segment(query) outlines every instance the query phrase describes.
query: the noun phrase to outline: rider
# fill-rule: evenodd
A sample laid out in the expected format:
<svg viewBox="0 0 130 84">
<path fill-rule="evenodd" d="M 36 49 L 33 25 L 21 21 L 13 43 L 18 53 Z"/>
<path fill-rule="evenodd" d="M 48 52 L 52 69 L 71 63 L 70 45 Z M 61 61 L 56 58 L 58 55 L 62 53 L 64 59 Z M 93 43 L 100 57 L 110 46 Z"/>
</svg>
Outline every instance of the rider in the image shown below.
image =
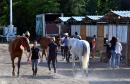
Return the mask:
<svg viewBox="0 0 130 84">
<path fill-rule="evenodd" d="M 39 49 L 37 46 L 37 42 L 35 41 L 32 48 L 31 49 L 31 53 L 29 55 L 28 60 L 28 62 L 31 56 L 32 66 L 33 76 L 36 76 L 37 72 L 37 68 L 38 60 L 40 56 Z"/>
<path fill-rule="evenodd" d="M 56 59 L 57 51 L 57 44 L 55 43 L 55 39 L 53 38 L 51 38 L 51 41 L 49 45 L 48 46 L 48 50 L 47 48 L 48 52 L 48 59 L 47 57 L 48 61 L 47 64 L 48 62 L 48 67 L 51 72 L 51 69 L 50 64 L 52 60 L 52 64 L 54 69 L 54 73 L 56 73 L 56 61 L 57 57 Z"/>
<path fill-rule="evenodd" d="M 76 38 L 80 40 L 81 40 L 81 36 L 77 34 L 79 33 L 75 32 L 74 38 Z"/>
</svg>

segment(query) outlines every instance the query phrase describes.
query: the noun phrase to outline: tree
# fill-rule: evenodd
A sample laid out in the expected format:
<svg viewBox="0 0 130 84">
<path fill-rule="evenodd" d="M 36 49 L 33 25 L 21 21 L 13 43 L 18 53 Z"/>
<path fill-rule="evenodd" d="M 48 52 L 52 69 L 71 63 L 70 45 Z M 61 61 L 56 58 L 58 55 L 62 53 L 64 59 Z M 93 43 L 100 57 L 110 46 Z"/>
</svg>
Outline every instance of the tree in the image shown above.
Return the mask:
<svg viewBox="0 0 130 84">
<path fill-rule="evenodd" d="M 97 0 L 97 13 L 100 14 L 104 14 L 111 10 L 119 10 L 120 8 L 120 0 Z"/>
<path fill-rule="evenodd" d="M 8 12 L 9 14 L 8 8 L 8 4 L 7 0 L 1 0 L 0 3 L 0 25 L 7 25 L 8 23 Z"/>
<path fill-rule="evenodd" d="M 61 0 L 61 11 L 67 15 L 84 15 L 85 13 L 85 8 L 86 4 L 85 6 L 85 0 Z"/>
<path fill-rule="evenodd" d="M 37 14 L 40 14 L 50 12 L 54 12 L 52 13 L 57 12 L 59 12 L 59 2 L 58 4 L 57 0 L 30 0 L 32 1 L 28 0 L 16 0 L 12 3 L 14 4 L 13 7 L 14 10 L 13 11 L 14 24 L 17 28 L 18 35 L 19 33 L 20 35 L 26 31 L 27 31 L 27 30 L 31 32 L 32 38 L 35 36 L 35 19 Z"/>
<path fill-rule="evenodd" d="M 90 15 L 94 15 L 97 14 L 97 0 L 86 0 L 86 14 Z"/>
</svg>

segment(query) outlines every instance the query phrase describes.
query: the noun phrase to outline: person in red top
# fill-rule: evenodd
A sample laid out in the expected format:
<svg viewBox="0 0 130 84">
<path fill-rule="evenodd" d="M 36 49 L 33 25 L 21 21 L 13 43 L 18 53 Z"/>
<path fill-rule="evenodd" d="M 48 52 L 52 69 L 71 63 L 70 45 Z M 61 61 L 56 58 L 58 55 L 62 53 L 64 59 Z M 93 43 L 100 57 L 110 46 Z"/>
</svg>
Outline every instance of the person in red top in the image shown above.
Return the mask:
<svg viewBox="0 0 130 84">
<path fill-rule="evenodd" d="M 95 59 L 96 53 L 96 35 L 94 35 L 92 41 L 92 58 Z"/>
</svg>

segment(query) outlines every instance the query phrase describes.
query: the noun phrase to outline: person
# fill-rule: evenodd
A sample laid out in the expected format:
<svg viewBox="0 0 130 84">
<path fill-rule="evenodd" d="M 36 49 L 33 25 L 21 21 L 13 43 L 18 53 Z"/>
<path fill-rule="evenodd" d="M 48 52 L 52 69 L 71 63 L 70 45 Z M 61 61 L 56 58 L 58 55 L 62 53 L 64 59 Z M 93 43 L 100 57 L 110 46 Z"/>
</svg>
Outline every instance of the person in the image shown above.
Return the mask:
<svg viewBox="0 0 130 84">
<path fill-rule="evenodd" d="M 33 76 L 36 76 L 38 68 L 37 69 L 38 61 L 39 57 L 42 57 L 40 55 L 39 48 L 37 46 L 37 41 L 35 41 L 31 49 L 31 51 L 29 55 L 28 60 L 28 62 L 31 56 L 32 66 Z"/>
<path fill-rule="evenodd" d="M 65 57 L 64 52 L 64 45 L 63 41 L 65 37 L 63 36 L 61 39 L 61 43 L 60 41 L 61 45 L 61 51 L 62 59 L 66 58 Z"/>
<path fill-rule="evenodd" d="M 64 56 L 66 59 L 67 63 L 69 63 L 69 57 L 70 59 L 69 50 L 68 42 L 69 42 L 68 38 L 68 34 L 65 34 L 65 38 L 63 39 L 64 47 Z"/>
<path fill-rule="evenodd" d="M 115 50 L 116 46 L 117 38 L 113 36 L 110 42 L 111 50 L 111 56 L 109 61 L 110 67 L 111 68 L 113 68 L 113 70 L 116 66 L 115 59 L 116 61 L 116 54 Z"/>
<path fill-rule="evenodd" d="M 92 41 L 92 58 L 95 59 L 96 53 L 96 35 L 94 35 Z"/>
<path fill-rule="evenodd" d="M 30 35 L 29 31 L 26 31 L 25 33 L 25 37 L 29 38 L 30 36 Z"/>
<path fill-rule="evenodd" d="M 48 53 L 48 58 L 47 56 L 48 63 L 47 61 L 48 65 L 49 71 L 51 71 L 50 63 L 52 62 L 53 67 L 54 69 L 54 73 L 56 73 L 56 62 L 57 58 L 56 58 L 58 46 L 57 45 L 55 42 L 55 38 L 52 37 L 51 40 L 50 44 L 49 44 L 47 49 Z"/>
<path fill-rule="evenodd" d="M 77 34 L 79 33 L 75 32 L 74 38 L 76 38 L 80 40 L 81 40 L 81 36 Z"/>
<path fill-rule="evenodd" d="M 122 48 L 121 42 L 120 44 L 118 37 L 117 39 L 116 45 L 115 49 L 116 55 L 116 68 L 119 68 L 120 62 L 120 60 Z"/>
</svg>

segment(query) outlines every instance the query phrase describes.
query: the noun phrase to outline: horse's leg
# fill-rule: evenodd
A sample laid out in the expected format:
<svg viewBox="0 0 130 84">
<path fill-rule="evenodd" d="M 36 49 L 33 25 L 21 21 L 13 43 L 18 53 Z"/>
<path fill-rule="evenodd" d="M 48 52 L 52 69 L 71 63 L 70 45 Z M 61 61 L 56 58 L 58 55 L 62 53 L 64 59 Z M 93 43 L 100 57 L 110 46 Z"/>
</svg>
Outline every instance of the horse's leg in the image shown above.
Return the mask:
<svg viewBox="0 0 130 84">
<path fill-rule="evenodd" d="M 72 56 L 72 62 L 73 72 L 73 76 L 75 73 L 75 59 L 73 53 Z"/>
<path fill-rule="evenodd" d="M 44 50 L 42 50 L 41 62 L 43 61 L 43 58 Z"/>
<path fill-rule="evenodd" d="M 10 59 L 12 60 L 12 68 L 13 68 L 12 72 L 12 76 L 16 76 L 15 75 L 14 69 L 15 70 L 14 58 Z"/>
<path fill-rule="evenodd" d="M 47 54 L 46 56 L 46 50 L 44 49 L 43 48 L 42 53 L 41 62 L 43 62 L 43 56 L 44 54 L 46 58 Z"/>
<path fill-rule="evenodd" d="M 19 72 L 20 66 L 21 57 L 18 57 L 18 69 L 17 76 L 19 76 Z"/>
</svg>

